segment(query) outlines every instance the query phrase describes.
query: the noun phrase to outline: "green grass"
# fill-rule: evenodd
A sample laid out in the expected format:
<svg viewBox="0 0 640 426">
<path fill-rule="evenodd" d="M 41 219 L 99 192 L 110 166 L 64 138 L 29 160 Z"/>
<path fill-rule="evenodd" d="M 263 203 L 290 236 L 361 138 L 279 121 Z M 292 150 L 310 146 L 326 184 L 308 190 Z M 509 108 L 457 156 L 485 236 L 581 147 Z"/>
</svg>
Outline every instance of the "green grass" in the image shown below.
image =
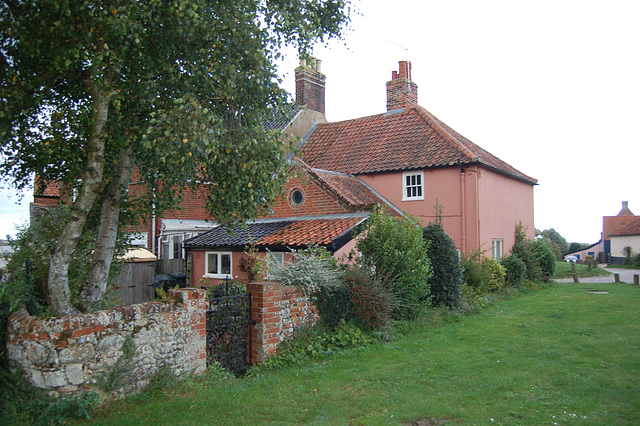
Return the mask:
<svg viewBox="0 0 640 426">
<path fill-rule="evenodd" d="M 608 276 L 612 273 L 602 268 L 592 268 L 589 272 L 587 265 L 575 264 L 575 273 L 580 277 Z M 572 277 L 573 272 L 572 271 L 571 263 L 558 261 L 556 263 L 556 270 L 553 279 L 559 279 L 568 278 Z"/>
<path fill-rule="evenodd" d="M 640 288 L 623 284 L 562 284 L 522 296 L 496 302 L 478 314 L 454 319 L 436 315 L 436 319 L 406 327 L 411 331 L 395 342 L 374 344 L 364 349 L 347 351 L 302 367 L 290 367 L 243 379 L 200 377 L 168 390 L 149 392 L 105 408 L 94 424 L 252 424 L 263 423 L 286 424 L 400 424 L 426 419 L 445 424 L 636 424 L 640 421 Z M 606 290 L 610 294 L 595 294 L 588 290 Z"/>
</svg>

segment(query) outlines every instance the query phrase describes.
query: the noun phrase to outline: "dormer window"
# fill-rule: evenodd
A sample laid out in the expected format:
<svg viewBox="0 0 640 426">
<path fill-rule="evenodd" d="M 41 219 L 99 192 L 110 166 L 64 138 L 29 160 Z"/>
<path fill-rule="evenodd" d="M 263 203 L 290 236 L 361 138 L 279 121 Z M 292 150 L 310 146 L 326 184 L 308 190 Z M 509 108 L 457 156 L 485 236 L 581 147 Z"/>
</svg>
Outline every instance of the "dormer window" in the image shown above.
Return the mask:
<svg viewBox="0 0 640 426">
<path fill-rule="evenodd" d="M 403 173 L 403 201 L 418 200 L 424 200 L 424 175 L 423 171 L 415 171 L 411 172 L 407 172 Z"/>
</svg>

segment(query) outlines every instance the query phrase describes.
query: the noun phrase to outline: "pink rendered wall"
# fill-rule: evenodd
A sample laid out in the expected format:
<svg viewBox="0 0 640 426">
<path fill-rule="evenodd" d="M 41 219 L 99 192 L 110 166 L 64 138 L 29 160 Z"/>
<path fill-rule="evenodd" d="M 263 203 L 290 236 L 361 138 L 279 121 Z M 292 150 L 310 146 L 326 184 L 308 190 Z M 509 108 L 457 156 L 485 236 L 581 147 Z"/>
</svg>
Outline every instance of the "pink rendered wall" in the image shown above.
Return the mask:
<svg viewBox="0 0 640 426">
<path fill-rule="evenodd" d="M 503 251 L 505 255 L 509 253 L 515 241 L 515 227 L 520 222 L 527 227 L 527 237 L 531 239 L 535 238 L 533 185 L 509 178 L 501 174 L 482 168 L 479 173 L 478 186 L 479 212 L 480 222 L 479 233 L 483 248 L 489 249 L 488 256 L 491 252 L 491 243 L 493 238 L 503 238 Z"/>
<path fill-rule="evenodd" d="M 455 242 L 458 248 L 465 251 L 477 244 L 477 219 L 475 215 L 475 187 L 476 174 L 469 171 L 465 173 L 464 184 L 458 167 L 424 170 L 425 195 L 424 200 L 402 201 L 402 172 L 388 173 L 372 175 L 363 175 L 359 177 L 397 207 L 420 220 L 424 227 L 435 220 L 435 213 L 434 208 L 436 201 L 443 206 L 444 219 L 443 223 L 445 231 Z M 463 227 L 463 205 L 465 212 L 465 222 Z M 465 195 L 464 200 L 461 196 L 463 186 Z"/>
<path fill-rule="evenodd" d="M 444 230 L 455 242 L 458 249 L 465 251 L 481 248 L 491 251 L 492 238 L 503 238 L 503 254 L 508 254 L 513 245 L 515 226 L 521 221 L 528 229 L 528 237 L 533 239 L 535 235 L 533 208 L 533 186 L 478 166 L 465 166 L 463 175 L 458 166 L 424 170 L 425 195 L 424 200 L 412 201 L 402 201 L 402 172 L 358 176 L 365 182 L 402 210 L 420 219 L 423 227 L 435 220 L 434 206 L 437 200 L 444 210 Z"/>
</svg>

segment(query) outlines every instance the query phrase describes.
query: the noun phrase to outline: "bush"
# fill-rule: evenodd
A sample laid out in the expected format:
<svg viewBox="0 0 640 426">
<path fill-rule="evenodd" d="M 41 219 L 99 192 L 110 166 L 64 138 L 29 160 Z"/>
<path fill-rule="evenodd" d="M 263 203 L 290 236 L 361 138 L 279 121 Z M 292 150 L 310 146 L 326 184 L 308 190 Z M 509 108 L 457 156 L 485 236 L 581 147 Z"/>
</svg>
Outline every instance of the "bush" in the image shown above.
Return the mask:
<svg viewBox="0 0 640 426">
<path fill-rule="evenodd" d="M 320 321 L 329 330 L 333 330 L 343 321 L 347 321 L 353 317 L 353 311 L 352 296 L 349 288 L 343 285 L 338 286 L 324 287 L 311 295 L 315 306 L 318 310 Z"/>
<path fill-rule="evenodd" d="M 389 324 L 393 312 L 397 305 L 397 301 L 393 294 L 389 292 L 385 285 L 368 270 L 362 268 L 354 267 L 346 270 L 344 278 L 345 286 L 350 292 L 353 314 L 364 324 L 374 330 L 379 330 L 384 328 Z"/>
<path fill-rule="evenodd" d="M 506 278 L 507 283 L 512 286 L 517 287 L 522 286 L 526 278 L 526 265 L 521 259 L 514 255 L 510 255 L 502 258 L 501 265 L 505 268 Z"/>
<path fill-rule="evenodd" d="M 476 252 L 463 253 L 461 261 L 463 269 L 463 281 L 466 286 L 472 289 L 479 290 L 482 284 L 483 277 L 481 269 L 481 261 L 483 257 L 483 251 L 474 251 Z"/>
<path fill-rule="evenodd" d="M 481 270 L 483 279 L 480 288 L 480 292 L 483 293 L 495 292 L 501 290 L 505 285 L 505 275 L 506 277 L 505 269 L 498 261 L 492 258 L 485 258 L 482 263 Z"/>
<path fill-rule="evenodd" d="M 555 271 L 555 265 L 556 258 L 552 251 L 549 247 L 544 240 L 535 240 L 530 242 L 531 251 L 533 252 L 538 263 L 541 272 L 541 276 L 544 280 L 548 280 L 554 275 Z"/>
<path fill-rule="evenodd" d="M 515 233 L 515 242 L 511 252 L 511 254 L 516 256 L 524 262 L 526 266 L 526 274 L 528 280 L 537 281 L 541 280 L 543 276 L 538 259 L 531 246 L 531 241 L 527 239 L 526 234 L 527 227 L 526 229 L 521 223 L 516 226 Z"/>
<path fill-rule="evenodd" d="M 376 275 L 398 299 L 398 306 L 394 311 L 394 316 L 400 318 L 412 318 L 417 314 L 420 305 L 424 303 L 430 303 L 429 299 L 430 293 L 428 280 L 432 272 L 430 263 L 426 250 L 426 244 L 422 237 L 422 228 L 414 221 L 404 218 L 393 217 L 381 208 L 376 208 L 364 225 L 359 231 L 357 247 L 362 256 L 361 261 L 364 267 L 374 270 Z"/>
<path fill-rule="evenodd" d="M 446 234 L 442 226 L 432 223 L 423 230 L 423 238 L 428 243 L 427 252 L 429 258 L 433 269 L 433 273 L 429 279 L 430 288 L 433 305 L 445 305 L 451 307 L 457 306 L 461 293 L 461 287 L 463 280 L 463 271 L 455 244 L 451 238 Z"/>
<path fill-rule="evenodd" d="M 311 293 L 317 292 L 324 288 L 337 287 L 340 283 L 341 275 L 334 258 L 327 250 L 317 245 L 313 245 L 303 250 L 292 250 L 292 254 L 294 258 L 294 262 L 289 262 L 285 265 L 273 264 L 269 275 L 276 281 L 278 281 L 285 285 L 300 285 Z"/>
</svg>

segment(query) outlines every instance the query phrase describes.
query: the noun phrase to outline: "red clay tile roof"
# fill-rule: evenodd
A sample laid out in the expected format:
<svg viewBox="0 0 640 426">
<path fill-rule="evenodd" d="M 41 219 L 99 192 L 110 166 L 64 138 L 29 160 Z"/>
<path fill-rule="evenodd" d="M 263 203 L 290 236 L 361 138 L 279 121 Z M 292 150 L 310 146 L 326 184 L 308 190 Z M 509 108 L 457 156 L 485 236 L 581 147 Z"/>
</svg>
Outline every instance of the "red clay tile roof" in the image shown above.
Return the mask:
<svg viewBox="0 0 640 426">
<path fill-rule="evenodd" d="M 616 236 L 629 236 L 640 235 L 640 218 L 638 218 L 633 221 L 621 227 L 610 233 L 609 232 L 609 237 Z"/>
<path fill-rule="evenodd" d="M 311 173 L 327 187 L 346 202 L 353 206 L 369 206 L 385 202 L 365 186 L 363 182 L 353 175 L 328 171 L 317 169 L 310 169 Z"/>
<path fill-rule="evenodd" d="M 419 107 L 390 111 L 383 114 L 339 122 L 318 124 L 314 132 L 309 136 L 302 149 L 304 161 L 314 168 L 355 175 L 372 173 L 422 169 L 454 165 L 478 163 L 528 183 L 535 184 L 537 180 L 524 174 L 462 136 L 442 122 L 423 108 Z"/>
<path fill-rule="evenodd" d="M 257 241 L 255 244 L 269 246 L 275 245 L 292 246 L 305 246 L 310 244 L 329 245 L 336 239 L 349 231 L 359 222 L 364 219 L 361 217 L 349 217 L 351 218 L 333 219 L 301 220 L 296 221 Z"/>
<path fill-rule="evenodd" d="M 609 240 L 611 234 L 619 229 L 624 226 L 632 222 L 638 218 L 638 216 L 632 216 L 625 215 L 621 216 L 603 216 L 603 232 L 605 240 Z"/>
</svg>

